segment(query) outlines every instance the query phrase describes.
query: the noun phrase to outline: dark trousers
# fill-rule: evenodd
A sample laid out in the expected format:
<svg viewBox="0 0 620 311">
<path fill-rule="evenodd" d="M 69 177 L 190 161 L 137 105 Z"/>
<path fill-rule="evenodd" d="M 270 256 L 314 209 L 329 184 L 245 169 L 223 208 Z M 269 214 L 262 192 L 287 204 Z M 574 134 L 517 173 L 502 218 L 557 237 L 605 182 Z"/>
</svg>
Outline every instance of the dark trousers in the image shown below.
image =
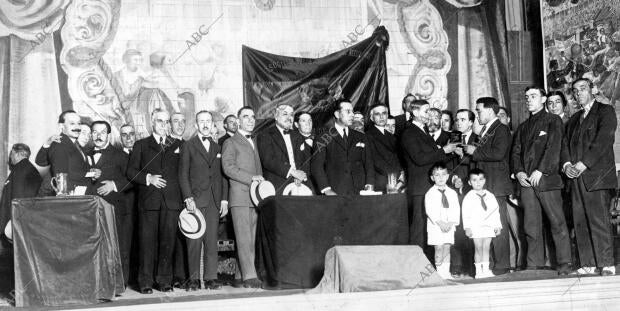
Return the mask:
<svg viewBox="0 0 620 311">
<path fill-rule="evenodd" d="M 424 195 L 409 195 L 408 200 L 409 208 L 411 211 L 411 219 L 410 228 L 409 245 L 418 245 L 424 250 L 427 244 L 426 219 L 426 215 L 424 207 Z"/>
<path fill-rule="evenodd" d="M 455 229 L 454 245 L 452 246 L 450 251 L 451 259 L 451 272 L 455 274 L 460 274 L 473 275 L 474 271 L 474 247 L 473 240 L 466 236 L 465 232 L 462 226 L 462 213 L 461 213 L 459 226 L 458 224 Z"/>
<path fill-rule="evenodd" d="M 542 210 L 546 214 L 555 246 L 555 252 L 558 264 L 571 263 L 571 256 L 570 241 L 563 211 L 563 207 L 561 190 L 546 191 L 542 192 L 530 187 L 523 187 L 521 190 L 521 198 L 524 209 L 524 228 L 527 244 L 527 266 L 545 266 L 545 251 L 543 229 Z"/>
<path fill-rule="evenodd" d="M 509 242 L 510 236 L 510 224 L 508 219 L 507 208 L 506 196 L 496 196 L 499 206 L 500 220 L 502 225 L 502 229 L 499 235 L 492 239 L 492 244 L 494 265 L 493 269 L 510 269 L 510 246 Z"/>
<path fill-rule="evenodd" d="M 200 280 L 200 274 L 201 249 L 204 246 L 205 259 L 203 275 L 203 280 L 210 280 L 217 279 L 218 255 L 218 232 L 219 210 L 213 206 L 206 208 L 199 208 L 205 219 L 206 224 L 205 226 L 206 230 L 203 236 L 198 239 L 186 239 L 188 251 L 189 280 Z"/>
<path fill-rule="evenodd" d="M 176 282 L 185 283 L 188 278 L 188 267 L 187 254 L 188 250 L 186 241 L 186 237 L 177 229 L 174 253 L 174 255 L 173 281 Z"/>
<path fill-rule="evenodd" d="M 124 282 L 125 286 L 127 286 L 130 273 L 130 267 L 131 261 L 130 261 L 134 227 L 133 223 L 134 223 L 133 211 L 130 210 L 128 213 L 120 213 L 115 211 L 115 217 L 117 232 L 119 248 L 123 273 Z"/>
<path fill-rule="evenodd" d="M 609 209 L 611 202 L 611 195 L 610 190 L 605 190 L 587 191 L 581 177 L 571 180 L 571 190 L 572 204 L 574 228 L 576 237 L 580 263 L 582 267 L 605 267 L 614 265 L 612 235 L 610 221 Z"/>
<path fill-rule="evenodd" d="M 140 264 L 138 280 L 140 288 L 153 287 L 153 275 L 155 271 L 155 265 L 157 265 L 155 280 L 159 286 L 167 285 L 171 285 L 173 270 L 173 257 L 176 238 L 177 226 L 180 210 L 175 210 L 167 209 L 165 203 L 161 202 L 161 210 L 139 210 L 140 239 Z"/>
</svg>

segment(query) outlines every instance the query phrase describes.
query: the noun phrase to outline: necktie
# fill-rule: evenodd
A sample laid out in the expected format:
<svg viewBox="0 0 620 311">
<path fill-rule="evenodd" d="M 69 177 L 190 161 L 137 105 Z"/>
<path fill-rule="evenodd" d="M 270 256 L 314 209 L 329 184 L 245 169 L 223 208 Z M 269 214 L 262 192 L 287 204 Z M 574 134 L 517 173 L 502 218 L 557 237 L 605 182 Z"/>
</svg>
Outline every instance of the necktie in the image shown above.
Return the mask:
<svg viewBox="0 0 620 311">
<path fill-rule="evenodd" d="M 485 211 L 487 211 L 487 206 L 484 200 L 485 195 L 486 197 L 486 192 L 485 194 L 476 194 L 479 196 L 481 203 L 482 206 Z"/>
<path fill-rule="evenodd" d="M 437 190 L 440 192 L 441 192 L 442 198 L 442 207 L 445 208 L 449 208 L 449 203 L 446 195 L 445 194 L 445 188 L 444 190 L 440 189 Z"/>
<path fill-rule="evenodd" d="M 289 129 L 284 129 L 283 131 L 283 135 L 289 135 L 291 130 Z"/>
<path fill-rule="evenodd" d="M 247 139 L 251 139 L 251 135 L 244 135 Z"/>
<path fill-rule="evenodd" d="M 480 136 L 482 137 L 485 133 L 486 129 L 486 125 L 483 125 L 482 130 L 481 128 Z"/>
<path fill-rule="evenodd" d="M 208 139 L 208 136 L 202 136 L 201 138 L 203 142 Z"/>
<path fill-rule="evenodd" d="M 100 149 L 96 149 L 93 151 L 93 155 L 100 154 L 102 153 L 102 150 Z"/>
<path fill-rule="evenodd" d="M 425 124 L 424 126 L 424 130 L 426 134 L 429 134 L 429 131 L 427 126 Z"/>
<path fill-rule="evenodd" d="M 348 146 L 348 138 L 347 131 L 346 127 L 343 131 L 343 140 L 345 144 L 345 146 Z"/>
<path fill-rule="evenodd" d="M 164 143 L 165 141 L 163 137 L 160 137 L 159 143 L 162 150 L 164 150 Z"/>
</svg>

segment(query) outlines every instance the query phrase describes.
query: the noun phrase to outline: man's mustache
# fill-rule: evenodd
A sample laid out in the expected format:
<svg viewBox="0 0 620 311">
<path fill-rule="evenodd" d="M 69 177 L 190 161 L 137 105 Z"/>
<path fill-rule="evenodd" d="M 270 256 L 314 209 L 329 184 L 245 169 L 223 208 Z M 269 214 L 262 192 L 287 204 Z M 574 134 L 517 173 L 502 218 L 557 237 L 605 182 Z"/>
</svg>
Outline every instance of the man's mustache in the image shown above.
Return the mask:
<svg viewBox="0 0 620 311">
<path fill-rule="evenodd" d="M 79 133 L 81 132 L 81 129 L 77 128 L 79 129 L 74 129 L 70 131 L 74 132 Z"/>
<path fill-rule="evenodd" d="M 99 142 L 103 142 L 103 140 L 101 139 L 97 139 L 94 141 Z"/>
</svg>

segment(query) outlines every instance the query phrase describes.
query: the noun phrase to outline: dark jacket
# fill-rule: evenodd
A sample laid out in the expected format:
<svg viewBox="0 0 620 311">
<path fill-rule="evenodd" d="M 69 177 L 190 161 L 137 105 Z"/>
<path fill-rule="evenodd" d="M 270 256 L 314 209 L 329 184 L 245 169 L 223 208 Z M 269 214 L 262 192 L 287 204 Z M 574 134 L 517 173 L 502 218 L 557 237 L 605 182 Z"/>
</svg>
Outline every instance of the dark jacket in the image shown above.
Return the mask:
<svg viewBox="0 0 620 311">
<path fill-rule="evenodd" d="M 314 141 L 314 154 L 311 165 L 312 174 L 315 180 L 318 194 L 325 188 L 330 187 L 339 195 L 358 195 L 360 190 L 363 190 L 366 184 L 375 185 L 375 177 L 372 154 L 365 134 L 349 129 L 348 132 L 348 143 L 346 146 L 342 137 L 338 132 L 336 128 L 332 127 L 320 136 L 320 138 Z"/>
<path fill-rule="evenodd" d="M 410 195 L 425 195 L 432 185 L 430 179 L 429 171 L 433 164 L 440 161 L 446 162 L 451 159 L 451 156 L 445 154 L 444 150 L 438 146 L 434 139 L 415 124 L 406 128 L 400 139 L 402 149 L 407 168 L 407 193 Z"/>
<path fill-rule="evenodd" d="M 165 202 L 166 208 L 176 210 L 182 209 L 182 201 L 178 177 L 178 166 L 180 155 L 180 149 L 182 142 L 167 136 L 164 150 L 156 141 L 152 134 L 150 136 L 137 141 L 134 145 L 127 169 L 127 177 L 137 186 L 138 192 L 138 208 L 141 210 L 159 210 L 162 202 Z M 147 174 L 156 175 L 161 175 L 166 182 L 166 187 L 159 189 L 152 185 L 146 185 L 146 180 Z"/>
<path fill-rule="evenodd" d="M 479 137 L 479 144 L 472 156 L 472 160 L 476 162 L 476 167 L 483 170 L 486 174 L 486 186 L 488 190 L 496 196 L 506 196 L 513 193 L 513 186 L 510 177 L 510 168 L 509 163 L 512 140 L 509 128 L 497 119 L 489 127 L 484 137 Z"/>
<path fill-rule="evenodd" d="M 13 199 L 35 197 L 41 185 L 42 179 L 36 168 L 32 165 L 28 159 L 23 159 L 12 167 L 9 175 L 4 184 L 0 201 L 0 233 L 4 232 L 7 223 L 11 218 L 11 203 Z"/>
<path fill-rule="evenodd" d="M 371 125 L 366 132 L 367 137 L 373 154 L 373 159 L 375 174 L 375 190 L 380 191 L 385 191 L 388 179 L 388 174 L 395 173 L 397 178 L 403 169 L 399 158 L 398 143 L 395 136 L 386 130 L 382 133 L 376 126 Z"/>
<path fill-rule="evenodd" d="M 581 176 L 588 191 L 607 189 L 616 189 L 618 185 L 616 174 L 613 146 L 617 124 L 616 112 L 612 106 L 595 101 L 585 119 L 581 122 L 584 111 L 580 110 L 574 114 L 566 125 L 566 129 L 563 141 L 561 165 L 567 162 L 576 163 L 582 161 L 587 168 Z"/>
<path fill-rule="evenodd" d="M 126 195 L 133 186 L 126 176 L 126 171 L 129 158 L 127 154 L 121 150 L 109 144 L 105 149 L 101 150 L 101 155 L 96 163 L 94 161 L 94 155 L 89 155 L 90 160 L 93 168 L 97 168 L 101 170 L 101 175 L 94 184 L 91 190 L 91 194 L 97 195 L 96 189 L 104 185 L 101 181 L 109 180 L 114 181 L 117 191 L 114 191 L 103 197 L 106 201 L 115 207 L 115 213 L 128 214 L 132 212 L 132 206 L 127 206 L 127 200 Z"/>
<path fill-rule="evenodd" d="M 179 166 L 179 181 L 183 198 L 193 197 L 197 207 L 212 207 L 219 208 L 222 200 L 227 200 L 228 196 L 228 184 L 223 178 L 221 162 L 221 147 L 210 139 L 209 152 L 204 147 L 202 141 L 198 134 L 183 144 L 181 151 L 181 156 Z"/>
<path fill-rule="evenodd" d="M 260 156 L 264 177 L 273 184 L 278 194 L 281 194 L 286 185 L 294 181 L 293 177 L 286 177 L 291 167 L 289 160 L 284 138 L 275 125 L 268 128 L 259 134 L 256 139 L 258 151 Z M 309 179 L 304 183 L 311 187 L 310 161 L 308 156 L 312 155 L 306 151 L 312 147 L 305 143 L 305 139 L 297 131 L 291 130 L 289 135 L 291 140 L 292 150 L 294 158 L 296 169 L 304 171 Z"/>
<path fill-rule="evenodd" d="M 525 172 L 528 176 L 537 169 L 543 174 L 536 189 L 543 191 L 558 190 L 563 188 L 563 183 L 560 174 L 560 156 L 563 133 L 563 126 L 562 121 L 559 116 L 546 112 L 544 109 L 531 116 L 518 127 L 513 140 L 511 161 L 512 167 L 512 173 L 516 174 L 520 172 Z"/>
<path fill-rule="evenodd" d="M 91 178 L 84 177 L 90 168 L 86 158 L 86 154 L 77 143 L 73 143 L 71 139 L 66 134 L 61 134 L 60 143 L 52 143 L 48 149 L 42 148 L 38 152 L 35 163 L 41 166 L 50 165 L 50 172 L 53 177 L 58 173 L 67 173 L 67 190 L 72 191 L 77 186 L 91 186 Z"/>
</svg>

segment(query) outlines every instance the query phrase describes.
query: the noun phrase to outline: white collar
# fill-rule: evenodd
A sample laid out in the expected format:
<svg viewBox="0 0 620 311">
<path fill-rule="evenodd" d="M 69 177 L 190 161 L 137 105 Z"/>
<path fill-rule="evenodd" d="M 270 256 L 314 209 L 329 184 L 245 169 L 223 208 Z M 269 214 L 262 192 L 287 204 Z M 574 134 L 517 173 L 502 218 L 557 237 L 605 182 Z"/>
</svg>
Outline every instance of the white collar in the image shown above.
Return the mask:
<svg viewBox="0 0 620 311">
<path fill-rule="evenodd" d="M 161 143 L 160 142 L 160 138 L 164 137 L 157 134 L 154 132 L 153 131 L 152 135 L 154 138 L 157 144 Z M 165 141 L 165 138 L 164 139 Z"/>
<path fill-rule="evenodd" d="M 375 127 L 383 134 L 385 134 L 385 127 L 382 127 L 375 124 Z"/>
<path fill-rule="evenodd" d="M 245 135 L 251 135 L 251 133 L 244 131 L 246 130 L 238 129 L 237 132 L 238 133 L 245 138 Z M 249 137 L 248 140 L 250 140 Z"/>
<path fill-rule="evenodd" d="M 350 132 L 348 127 L 345 127 L 340 125 L 336 122 L 337 123 L 334 123 L 336 129 L 341 136 L 345 135 L 343 134 L 346 128 L 347 132 L 347 136 L 349 132 Z"/>
<path fill-rule="evenodd" d="M 425 132 L 424 125 L 424 124 L 416 120 L 412 120 L 412 123 L 417 126 L 423 131 Z"/>
<path fill-rule="evenodd" d="M 235 133 L 228 131 L 225 132 L 231 137 L 234 136 Z"/>
<path fill-rule="evenodd" d="M 170 136 L 178 140 L 182 140 L 182 136 L 178 136 L 174 134 L 171 134 Z"/>
<path fill-rule="evenodd" d="M 284 131 L 284 129 L 280 127 L 280 126 L 276 124 L 276 127 L 282 136 L 284 137 L 284 135 L 285 135 L 283 131 Z"/>
</svg>

